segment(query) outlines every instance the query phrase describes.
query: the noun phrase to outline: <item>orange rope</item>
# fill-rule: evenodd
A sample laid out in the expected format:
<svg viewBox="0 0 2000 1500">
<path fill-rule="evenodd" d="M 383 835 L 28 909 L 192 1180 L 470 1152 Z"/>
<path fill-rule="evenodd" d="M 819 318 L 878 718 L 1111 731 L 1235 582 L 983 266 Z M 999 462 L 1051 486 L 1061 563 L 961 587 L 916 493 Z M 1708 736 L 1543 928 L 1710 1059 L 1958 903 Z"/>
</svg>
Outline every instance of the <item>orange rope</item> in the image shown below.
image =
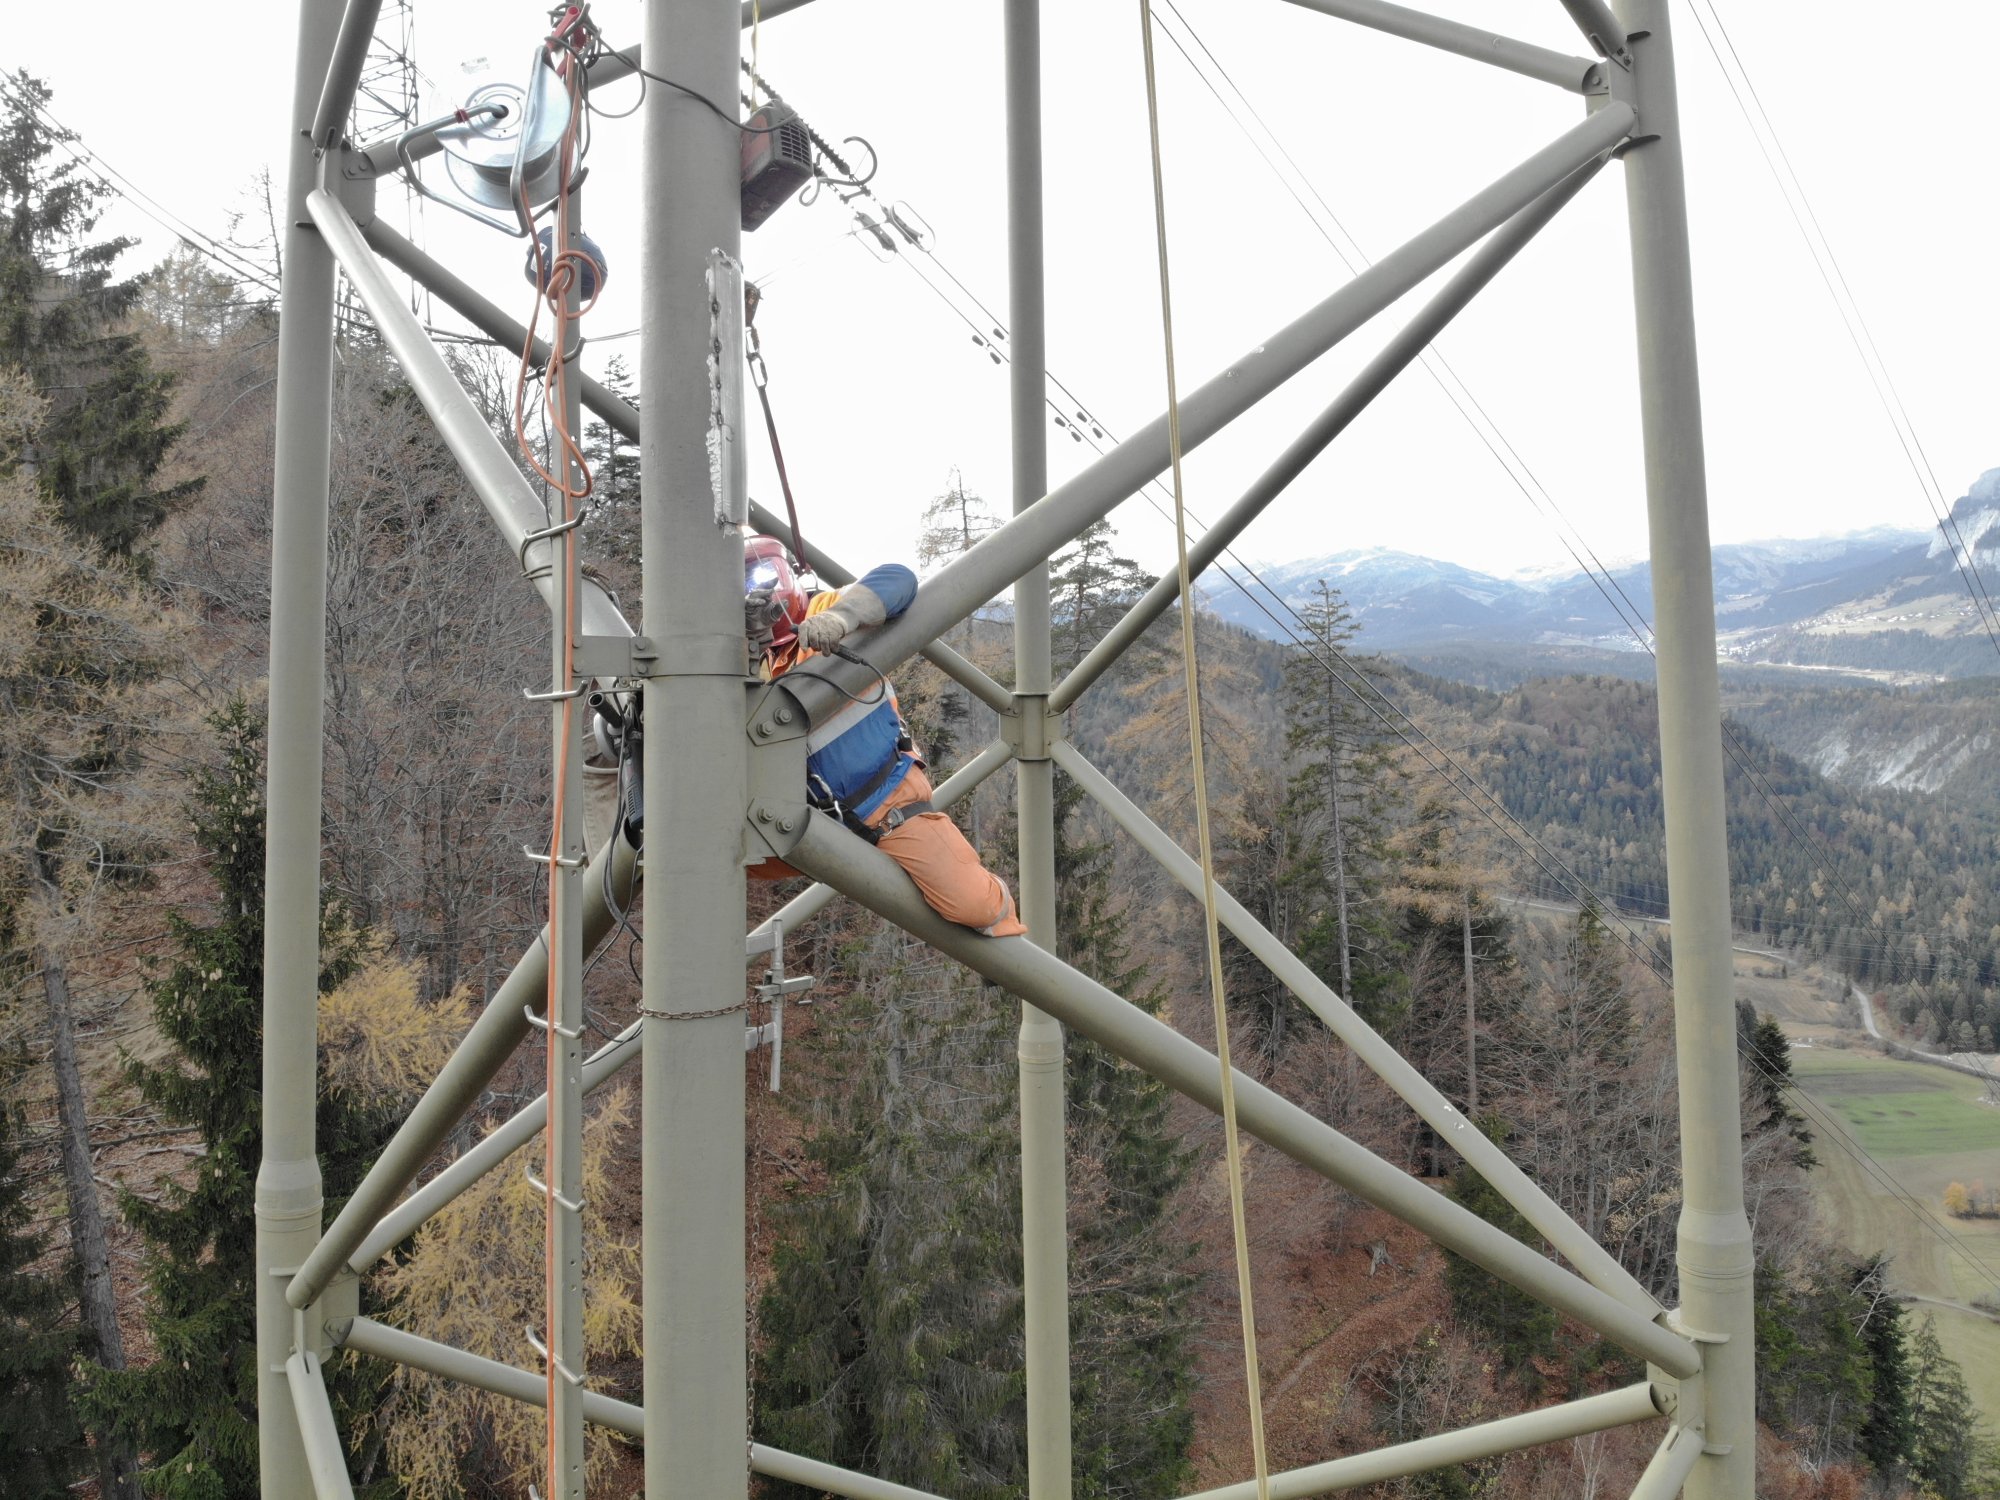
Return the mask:
<svg viewBox="0 0 2000 1500">
<path fill-rule="evenodd" d="M 580 502 L 592 492 L 593 479 L 578 439 L 568 426 L 568 362 L 572 325 L 594 302 L 603 278 L 574 315 L 568 309 L 569 296 L 590 260 L 569 247 L 572 174 L 583 107 L 580 69 L 566 49 L 556 65 L 565 83 L 570 112 L 561 144 L 559 184 L 551 244 L 564 248 L 545 258 L 538 235 L 529 235 L 536 266 L 536 295 L 516 379 L 513 412 L 516 442 L 528 465 L 549 487 L 561 532 L 562 665 L 558 690 L 568 692 L 574 684 L 577 611 L 576 591 L 568 587 L 577 572 L 576 521 Z M 544 1239 L 546 1471 L 550 1500 L 562 1493 L 556 1432 L 559 1286 L 556 1228 L 559 1139 L 554 1104 L 561 1063 L 558 996 L 561 952 L 556 910 L 565 835 L 566 770 L 573 750 L 575 698 L 563 698 L 559 705 L 559 723 L 549 856 L 545 1092 L 551 1108 L 544 1130 L 545 1235 Z M 553 314 L 553 335 L 544 383 L 544 404 L 553 438 L 546 466 L 526 432 L 525 402 L 536 331 L 545 300 Z M 532 204 L 521 205 L 532 223 Z"/>
</svg>

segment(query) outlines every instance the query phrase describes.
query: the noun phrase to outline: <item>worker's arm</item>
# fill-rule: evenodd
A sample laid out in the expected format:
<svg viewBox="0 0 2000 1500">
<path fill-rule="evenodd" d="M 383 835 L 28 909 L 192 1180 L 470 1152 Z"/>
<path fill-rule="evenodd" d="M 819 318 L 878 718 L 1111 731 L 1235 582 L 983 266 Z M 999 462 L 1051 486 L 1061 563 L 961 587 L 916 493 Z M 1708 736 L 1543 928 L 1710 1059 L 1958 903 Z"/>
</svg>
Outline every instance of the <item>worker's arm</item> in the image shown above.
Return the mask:
<svg viewBox="0 0 2000 1500">
<path fill-rule="evenodd" d="M 910 568 L 897 564 L 885 564 L 872 569 L 857 582 L 842 589 L 833 605 L 809 615 L 799 628 L 800 641 L 811 650 L 824 651 L 838 644 L 853 630 L 878 626 L 904 612 L 915 598 L 916 578 Z"/>
</svg>

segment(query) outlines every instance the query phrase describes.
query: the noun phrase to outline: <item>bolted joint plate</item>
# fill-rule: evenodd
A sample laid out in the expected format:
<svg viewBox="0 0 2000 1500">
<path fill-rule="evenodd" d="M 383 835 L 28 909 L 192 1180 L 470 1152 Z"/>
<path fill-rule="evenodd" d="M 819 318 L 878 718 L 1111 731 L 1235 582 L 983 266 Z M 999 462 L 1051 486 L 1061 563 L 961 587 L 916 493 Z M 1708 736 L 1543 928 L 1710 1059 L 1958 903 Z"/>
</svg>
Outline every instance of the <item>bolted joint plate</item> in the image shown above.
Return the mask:
<svg viewBox="0 0 2000 1500">
<path fill-rule="evenodd" d="M 324 1360 L 344 1338 L 347 1329 L 359 1314 L 360 1276 L 351 1269 L 343 1267 L 332 1279 L 316 1304 L 301 1315 L 313 1336 L 308 1348 Z"/>
<path fill-rule="evenodd" d="M 1015 694 L 1013 712 L 999 716 L 1000 735 L 1019 761 L 1044 761 L 1051 758 L 1053 744 L 1062 737 L 1062 715 L 1048 712 L 1046 694 Z"/>
<path fill-rule="evenodd" d="M 808 718 L 794 696 L 779 683 L 746 683 L 747 710 L 746 724 L 748 775 L 743 860 L 747 865 L 788 854 L 803 836 L 810 811 L 805 802 Z"/>
<path fill-rule="evenodd" d="M 1658 132 L 1647 129 L 1641 69 L 1632 66 L 1606 67 L 1601 65 L 1593 86 L 1586 94 L 1586 113 L 1592 113 L 1613 102 L 1625 103 L 1632 108 L 1636 117 L 1634 127 L 1627 139 L 1616 146 L 1611 155 L 1621 157 L 1634 148 L 1658 138 Z M 1634 33 L 1631 39 L 1634 43 L 1643 41 L 1647 33 Z"/>
</svg>

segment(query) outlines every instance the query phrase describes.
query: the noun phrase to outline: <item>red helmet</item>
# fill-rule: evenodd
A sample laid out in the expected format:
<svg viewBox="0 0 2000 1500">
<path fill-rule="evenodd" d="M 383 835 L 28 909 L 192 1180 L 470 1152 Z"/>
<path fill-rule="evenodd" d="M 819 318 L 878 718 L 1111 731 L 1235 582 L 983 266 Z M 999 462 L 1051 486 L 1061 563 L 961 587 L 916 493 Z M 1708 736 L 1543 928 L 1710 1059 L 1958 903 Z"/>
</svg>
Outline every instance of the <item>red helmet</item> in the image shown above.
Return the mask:
<svg viewBox="0 0 2000 1500">
<path fill-rule="evenodd" d="M 809 594 L 793 569 L 783 544 L 770 536 L 755 535 L 744 538 L 745 595 L 768 589 L 772 601 L 782 609 L 782 616 L 773 621 L 773 648 L 781 651 L 790 645 L 796 634 L 796 627 L 806 616 Z"/>
</svg>

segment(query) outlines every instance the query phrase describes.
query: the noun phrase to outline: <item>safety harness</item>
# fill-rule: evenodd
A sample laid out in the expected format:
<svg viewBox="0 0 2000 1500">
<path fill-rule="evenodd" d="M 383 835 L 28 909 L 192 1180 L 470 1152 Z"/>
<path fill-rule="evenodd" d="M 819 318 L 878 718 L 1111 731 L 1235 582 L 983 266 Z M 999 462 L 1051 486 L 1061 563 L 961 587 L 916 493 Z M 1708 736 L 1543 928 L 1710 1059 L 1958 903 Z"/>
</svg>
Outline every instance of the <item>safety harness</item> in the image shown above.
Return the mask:
<svg viewBox="0 0 2000 1500">
<path fill-rule="evenodd" d="M 835 816 L 851 831 L 872 845 L 879 843 L 882 837 L 911 820 L 936 810 L 928 800 L 915 802 L 891 809 L 877 824 L 871 826 L 855 813 L 837 797 L 823 777 L 815 774 L 808 777 L 808 802 L 814 809 Z M 884 786 L 905 761 L 915 766 L 922 763 L 905 749 L 888 761 L 881 769 L 851 800 L 856 803 L 864 803 Z"/>
</svg>

